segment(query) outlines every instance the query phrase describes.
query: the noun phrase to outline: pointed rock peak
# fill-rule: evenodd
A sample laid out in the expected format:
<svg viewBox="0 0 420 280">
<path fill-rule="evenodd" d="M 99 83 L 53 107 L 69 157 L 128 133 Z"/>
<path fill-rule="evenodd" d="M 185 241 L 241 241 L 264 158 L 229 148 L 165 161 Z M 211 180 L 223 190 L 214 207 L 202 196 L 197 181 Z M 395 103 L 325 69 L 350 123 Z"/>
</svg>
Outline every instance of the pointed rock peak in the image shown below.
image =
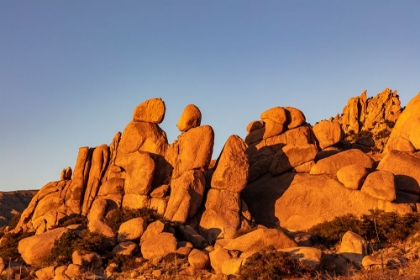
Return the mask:
<svg viewBox="0 0 420 280">
<path fill-rule="evenodd" d="M 163 100 L 160 98 L 154 98 L 145 101 L 137 106 L 134 111 L 133 116 L 133 121 L 140 122 L 146 122 L 158 124 L 162 122 L 164 118 L 166 110 L 165 104 Z"/>
<path fill-rule="evenodd" d="M 198 107 L 193 104 L 188 104 L 190 105 L 187 105 L 179 119 L 177 124 L 177 128 L 182 132 L 185 132 L 192 128 L 194 128 L 200 126 L 201 122 L 201 118 L 202 116 L 201 112 Z"/>
<path fill-rule="evenodd" d="M 367 98 L 367 90 L 365 89 L 360 96 L 360 98 L 366 100 Z"/>
</svg>

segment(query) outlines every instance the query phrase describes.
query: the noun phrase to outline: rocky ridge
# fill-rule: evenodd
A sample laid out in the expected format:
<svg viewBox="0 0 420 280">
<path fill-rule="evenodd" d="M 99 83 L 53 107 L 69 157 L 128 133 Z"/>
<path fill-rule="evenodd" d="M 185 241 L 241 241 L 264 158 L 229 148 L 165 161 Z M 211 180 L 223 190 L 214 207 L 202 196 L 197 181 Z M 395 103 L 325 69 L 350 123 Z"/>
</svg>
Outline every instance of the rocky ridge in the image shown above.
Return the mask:
<svg viewBox="0 0 420 280">
<path fill-rule="evenodd" d="M 410 123 L 414 128 L 419 107 L 420 93 L 407 106 L 402 113 L 397 93 L 388 89 L 374 97 L 367 99 L 366 94 L 350 99 L 341 116 L 322 121 L 312 126 L 306 122 L 305 115 L 299 109 L 291 107 L 274 107 L 262 113 L 259 120 L 251 122 L 247 127 L 248 134 L 244 140 L 235 135 L 230 136 L 216 162 L 211 163 L 215 133 L 210 125 L 201 125 L 201 112 L 193 103 L 186 107 L 177 124 L 181 133 L 173 144 L 168 144 L 165 132 L 159 127 L 165 116 L 165 103 L 158 98 L 145 101 L 135 108 L 132 120 L 121 133 L 117 133 L 110 144 L 92 148 L 80 147 L 74 170 L 64 169 L 60 181 L 48 183 L 34 197 L 25 210 L 14 232 L 36 232 L 34 236 L 20 241 L 19 250 L 26 264 L 36 264 L 41 260 L 28 252 L 29 248 L 38 248 L 48 255 L 55 240 L 72 229 L 61 227 L 62 222 L 76 215 L 87 217 L 89 231 L 105 235 L 114 254 L 141 255 L 150 262 L 172 253 L 181 252 L 187 256 L 191 266 L 200 269 L 210 266 L 216 273 L 237 274 L 242 263 L 254 252 L 272 246 L 279 250 L 298 247 L 297 252 L 304 250 L 290 233 L 304 231 L 317 224 L 345 214 L 364 215 L 371 209 L 379 209 L 387 212 L 412 213 L 418 210 L 420 193 L 418 167 L 420 163 L 417 141 L 420 131 L 403 129 Z M 107 222 L 117 209 L 143 209 L 153 209 L 165 219 L 149 223 L 137 219 L 121 225 L 118 231 L 113 230 Z M 239 238 L 237 232 L 259 228 Z M 314 254 L 320 256 L 315 266 L 321 264 L 322 252 L 318 251 Z M 50 242 L 40 248 L 36 245 L 46 239 Z M 373 153 L 383 150 L 388 153 L 378 157 Z M 73 260 L 72 266 L 84 267 Z M 69 265 L 61 272 L 68 275 Z M 390 132 L 394 125 L 397 132 Z"/>
<path fill-rule="evenodd" d="M 10 222 L 13 216 L 24 211 L 33 197 L 39 190 L 24 190 L 22 191 L 18 191 L 0 192 L 0 228 L 7 226 Z"/>
</svg>

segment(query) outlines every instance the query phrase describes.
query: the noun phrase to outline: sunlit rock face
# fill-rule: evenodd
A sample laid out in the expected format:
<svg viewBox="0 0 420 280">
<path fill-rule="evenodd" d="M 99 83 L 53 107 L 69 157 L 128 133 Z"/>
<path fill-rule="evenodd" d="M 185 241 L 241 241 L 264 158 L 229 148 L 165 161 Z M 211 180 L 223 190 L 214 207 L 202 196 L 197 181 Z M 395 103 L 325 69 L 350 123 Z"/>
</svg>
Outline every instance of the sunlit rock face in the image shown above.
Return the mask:
<svg viewBox="0 0 420 280">
<path fill-rule="evenodd" d="M 122 132 L 117 132 L 109 145 L 105 144 L 94 147 L 80 147 L 74 169 L 65 168 L 60 175 L 60 180 L 48 183 L 36 194 L 23 212 L 15 232 L 33 232 L 40 236 L 30 246 L 36 255 L 37 242 L 43 245 L 41 236 L 61 227 L 66 220 L 82 216 L 87 218 L 85 226 L 88 230 L 105 236 L 105 247 L 115 254 L 132 255 L 140 251 L 147 260 L 158 259 L 175 252 L 187 255 L 191 252 L 195 252 L 189 261 L 200 267 L 210 264 L 216 272 L 237 274 L 249 251 L 273 246 L 277 249 L 296 248 L 297 244 L 277 227 L 293 231 L 305 231 L 315 225 L 349 213 L 358 216 L 370 213 L 371 208 L 408 214 L 419 209 L 420 158 L 417 145 L 418 133 L 409 123 L 416 123 L 418 97 L 412 100 L 402 114 L 397 93 L 387 89 L 373 98 L 367 98 L 366 93 L 350 99 L 341 116 L 318 122 L 313 126 L 307 123 L 304 114 L 297 108 L 276 106 L 264 111 L 259 119 L 249 123 L 245 140 L 235 134 L 227 138 L 221 154 L 212 161 L 215 133 L 210 125 L 201 125 L 202 116 L 198 107 L 192 104 L 186 106 L 177 123 L 180 135 L 169 145 L 165 132 L 158 125 L 164 120 L 166 105 L 160 98 L 153 98 L 136 106 L 132 119 Z M 110 218 L 118 209 L 153 209 L 164 219 L 151 222 L 136 217 L 124 222 L 116 229 L 110 225 Z M 320 251 L 298 249 L 303 254 L 319 265 Z M 27 252 L 22 244 L 21 250 L 28 262 L 35 258 Z M 260 228 L 239 238 L 238 233 L 258 226 Z M 383 148 L 389 135 L 386 154 L 375 153 Z M 391 132 L 394 123 L 396 132 Z M 207 249 L 212 250 L 207 256 Z"/>
</svg>

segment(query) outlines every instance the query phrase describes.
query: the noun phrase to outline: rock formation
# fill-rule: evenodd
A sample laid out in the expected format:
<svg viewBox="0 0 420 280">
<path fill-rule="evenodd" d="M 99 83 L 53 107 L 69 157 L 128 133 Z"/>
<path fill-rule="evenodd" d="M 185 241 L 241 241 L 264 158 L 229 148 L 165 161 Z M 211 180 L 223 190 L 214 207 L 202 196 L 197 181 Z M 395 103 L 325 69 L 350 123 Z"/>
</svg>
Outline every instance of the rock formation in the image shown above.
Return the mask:
<svg viewBox="0 0 420 280">
<path fill-rule="evenodd" d="M 60 227 L 63 221 L 75 216 L 87 217 L 87 230 L 106 236 L 106 244 L 114 255 L 134 255 L 139 251 L 146 260 L 153 261 L 172 253 L 184 254 L 192 267 L 203 269 L 210 264 L 216 273 L 237 274 L 241 266 L 253 252 L 271 246 L 291 253 L 316 268 L 321 263 L 322 253 L 319 249 L 298 247 L 297 243 L 282 230 L 272 228 L 279 226 L 290 232 L 304 231 L 319 223 L 347 214 L 358 216 L 369 213 L 372 208 L 389 212 L 410 213 L 418 211 L 420 191 L 420 157 L 417 153 L 419 134 L 410 124 L 415 123 L 420 108 L 419 95 L 411 101 L 399 119 L 402 110 L 396 92 L 387 89 L 375 97 L 367 99 L 365 91 L 361 96 L 350 99 L 341 116 L 310 125 L 301 111 L 292 107 L 274 107 L 262 113 L 259 120 L 252 121 L 246 128 L 248 133 L 244 140 L 236 135 L 229 136 L 217 161 L 211 161 L 214 141 L 214 132 L 211 126 L 201 124 L 202 117 L 199 108 L 192 104 L 186 106 L 177 123 L 180 134 L 172 144 L 168 143 L 165 132 L 159 127 L 165 116 L 165 103 L 159 98 L 147 100 L 136 107 L 131 120 L 122 132 L 115 135 L 110 145 L 80 148 L 74 170 L 64 168 L 60 181 L 48 183 L 35 195 L 22 215 L 15 232 L 36 232 L 35 238 L 21 240 L 19 251 L 28 265 L 38 261 L 30 251 L 36 251 L 37 244 L 45 244 L 45 248 L 53 246 L 43 237 L 58 232 L 54 237 L 74 229 Z M 163 219 L 152 222 L 136 217 L 122 223 L 116 231 L 108 222 L 113 213 L 122 209 L 144 209 L 155 210 Z M 94 252 L 75 252 L 75 261 L 63 270 L 40 270 L 38 274 L 73 275 L 84 267 L 76 259 L 96 265 Z M 395 129 L 385 150 L 387 154 L 378 156 L 371 153 L 383 149 L 390 131 L 395 123 Z M 360 250 L 346 249 L 347 236 L 342 245 L 342 255 L 355 252 L 363 256 Z M 253 227 L 257 229 L 237 238 L 239 230 L 248 230 Z M 356 238 L 349 233 L 349 241 Z M 110 265 L 106 271 L 113 273 Z"/>
<path fill-rule="evenodd" d="M 374 97 L 367 98 L 367 90 L 363 91 L 361 95 L 351 98 L 343 109 L 342 114 L 334 118 L 340 125 L 345 135 L 345 139 L 355 148 L 359 148 L 365 151 L 373 150 L 380 153 L 384 148 L 393 127 L 401 114 L 402 110 L 397 92 L 386 88 L 385 90 Z"/>
</svg>

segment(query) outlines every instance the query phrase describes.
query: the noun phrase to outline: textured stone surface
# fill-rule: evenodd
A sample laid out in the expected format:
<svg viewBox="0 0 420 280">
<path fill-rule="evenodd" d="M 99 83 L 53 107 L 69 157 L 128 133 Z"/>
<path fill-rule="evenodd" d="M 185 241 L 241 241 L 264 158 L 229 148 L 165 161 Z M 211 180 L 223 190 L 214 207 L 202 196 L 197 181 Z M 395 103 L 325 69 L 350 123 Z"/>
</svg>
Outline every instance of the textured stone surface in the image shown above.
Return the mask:
<svg viewBox="0 0 420 280">
<path fill-rule="evenodd" d="M 188 256 L 188 261 L 190 265 L 194 267 L 199 269 L 203 269 L 207 267 L 210 263 L 210 259 L 207 253 L 203 251 L 197 249 L 193 249 Z"/>
<path fill-rule="evenodd" d="M 297 243 L 287 236 L 283 231 L 276 229 L 257 229 L 232 240 L 223 247 L 228 250 L 237 250 L 243 252 L 257 252 L 272 246 L 276 249 L 280 249 L 292 247 L 296 247 Z"/>
<path fill-rule="evenodd" d="M 162 122 L 164 118 L 166 109 L 164 101 L 160 98 L 154 98 L 145 101 L 138 105 L 135 109 L 133 115 L 133 120 L 137 122 L 148 122 L 158 124 Z"/>
<path fill-rule="evenodd" d="M 366 168 L 356 164 L 352 165 L 350 165 L 340 168 L 337 172 L 337 177 L 340 182 L 347 188 L 356 190 L 360 189 L 364 180 L 368 174 Z"/>
<path fill-rule="evenodd" d="M 240 193 L 247 183 L 249 166 L 248 158 L 246 152 L 247 146 L 243 140 L 238 136 L 232 135 L 227 140 L 216 164 L 216 166 L 212 176 L 211 185 L 212 188 L 228 190 L 234 192 Z"/>
<path fill-rule="evenodd" d="M 192 128 L 194 128 L 200 126 L 202 117 L 201 112 L 198 107 L 193 104 L 188 104 L 181 115 L 179 121 L 178 119 L 177 127 L 181 132 L 185 132 Z"/>
<path fill-rule="evenodd" d="M 146 229 L 147 228 L 147 224 L 143 218 L 139 217 L 137 218 L 131 219 L 121 224 L 118 230 L 117 241 L 117 242 L 121 243 L 122 242 L 135 240 L 140 238 Z"/>
<path fill-rule="evenodd" d="M 387 201 L 392 201 L 396 200 L 396 190 L 394 180 L 395 182 L 394 176 L 391 172 L 383 170 L 379 170 L 371 173 L 368 175 L 361 189 L 361 191 L 366 193 L 375 198 Z"/>
<path fill-rule="evenodd" d="M 144 258 L 148 260 L 153 259 L 157 257 L 163 257 L 170 253 L 176 252 L 177 246 L 177 241 L 173 234 L 165 232 L 158 234 L 152 238 L 145 239 L 141 246 L 141 252 Z"/>
<path fill-rule="evenodd" d="M 342 139 L 343 135 L 341 127 L 339 123 L 334 121 L 324 120 L 323 120 L 313 126 L 313 133 L 314 133 L 317 140 L 318 140 L 319 146 L 322 149 L 329 147 L 337 143 Z"/>
<path fill-rule="evenodd" d="M 313 160 L 317 154 L 318 150 L 316 146 L 312 144 L 313 145 L 309 144 L 305 145 L 298 145 L 300 146 L 288 145 L 284 146 L 281 150 L 274 155 L 273 160 L 269 168 L 269 172 L 275 176 L 299 166 L 305 163 Z"/>
<path fill-rule="evenodd" d="M 418 155 L 394 150 L 387 153 L 385 157 L 379 162 L 377 169 L 389 171 L 395 175 L 395 181 L 397 190 L 403 191 L 409 193 L 420 194 L 420 158 Z"/>
<path fill-rule="evenodd" d="M 168 220 L 181 222 L 185 222 L 188 217 L 194 216 L 197 212 L 202 202 L 205 188 L 205 178 L 203 172 L 196 170 L 192 170 L 183 173 L 180 177 L 173 179 L 171 183 L 171 193 L 164 216 Z"/>
<path fill-rule="evenodd" d="M 390 138 L 390 144 L 386 146 L 385 151 L 389 151 L 393 149 L 398 149 L 399 147 L 395 145 L 394 138 L 400 138 L 408 140 L 416 150 L 420 150 L 420 134 L 418 128 L 420 124 L 420 91 L 407 105 L 404 110 L 399 117 L 391 133 Z"/>
<path fill-rule="evenodd" d="M 63 228 L 57 228 L 44 233 L 25 238 L 19 241 L 18 246 L 18 250 L 22 258 L 27 264 L 32 265 L 41 265 L 44 259 L 51 256 L 51 251 L 54 246 L 54 242 L 60 238 L 69 229 Z"/>
<path fill-rule="evenodd" d="M 326 158 L 319 160 L 312 168 L 310 172 L 312 174 L 330 174 L 335 176 L 340 169 L 346 166 L 356 164 L 361 166 L 365 168 L 374 168 L 375 162 L 371 158 L 361 151 L 357 149 L 350 149 L 352 150 L 347 150 L 336 154 Z"/>
<path fill-rule="evenodd" d="M 207 195 L 207 198 L 205 204 L 205 210 L 202 215 L 200 222 L 200 232 L 207 240 L 210 244 L 214 242 L 216 238 L 230 238 L 234 237 L 240 224 L 240 198 L 238 193 L 236 193 L 224 190 L 210 189 Z"/>
</svg>

